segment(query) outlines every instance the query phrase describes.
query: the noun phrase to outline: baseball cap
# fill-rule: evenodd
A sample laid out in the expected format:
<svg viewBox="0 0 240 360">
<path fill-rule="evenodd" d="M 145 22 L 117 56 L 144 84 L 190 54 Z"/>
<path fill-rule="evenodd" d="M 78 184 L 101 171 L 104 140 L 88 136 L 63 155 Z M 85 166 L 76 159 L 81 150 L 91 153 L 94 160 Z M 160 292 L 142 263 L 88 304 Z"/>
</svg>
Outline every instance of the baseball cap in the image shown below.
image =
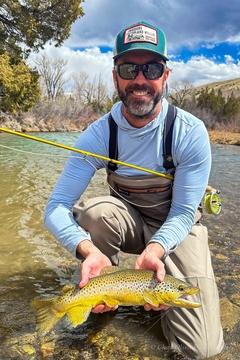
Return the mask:
<svg viewBox="0 0 240 360">
<path fill-rule="evenodd" d="M 114 54 L 113 59 L 115 60 L 122 55 L 128 52 L 136 50 L 144 50 L 149 51 L 155 53 L 159 55 L 166 61 L 168 60 L 167 55 L 167 51 L 166 38 L 164 32 L 160 28 L 150 24 L 144 21 L 139 22 L 125 28 L 118 33 L 115 44 L 114 50 Z"/>
</svg>

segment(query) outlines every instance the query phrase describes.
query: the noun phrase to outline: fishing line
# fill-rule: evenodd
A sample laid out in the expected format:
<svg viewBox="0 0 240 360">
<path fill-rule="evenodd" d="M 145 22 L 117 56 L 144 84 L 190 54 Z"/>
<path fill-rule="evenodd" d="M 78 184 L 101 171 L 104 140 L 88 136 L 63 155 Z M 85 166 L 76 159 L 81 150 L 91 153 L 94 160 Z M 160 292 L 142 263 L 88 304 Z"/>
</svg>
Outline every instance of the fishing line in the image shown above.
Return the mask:
<svg viewBox="0 0 240 360">
<path fill-rule="evenodd" d="M 173 180 L 173 176 L 169 174 L 162 173 L 146 168 L 125 162 L 118 160 L 109 158 L 109 157 L 87 151 L 69 146 L 41 138 L 29 135 L 19 132 L 4 128 L 0 128 L 0 131 L 13 135 L 19 136 L 25 138 L 43 143 L 50 145 L 67 150 L 68 150 L 79 153 L 83 155 L 94 157 L 105 161 L 129 167 L 145 172 L 172 180 Z"/>
<path fill-rule="evenodd" d="M 29 135 L 19 132 L 4 128 L 0 128 L 0 131 L 25 138 L 43 143 L 50 145 L 67 150 L 79 153 L 85 156 L 95 157 L 96 158 L 109 162 L 119 165 L 122 165 L 155 175 L 166 178 L 167 179 L 172 180 L 174 179 L 173 175 L 162 173 L 142 167 L 118 160 L 112 159 L 108 157 L 72 147 L 41 138 Z M 217 215 L 221 212 L 222 207 L 221 206 L 222 201 L 219 195 L 219 190 L 217 190 L 208 185 L 204 196 L 203 203 L 207 213 Z M 88 163 L 96 169 L 94 165 L 90 162 Z M 85 158 L 84 159 L 85 161 L 89 161 Z"/>
<path fill-rule="evenodd" d="M 88 162 L 97 172 L 97 168 L 84 156 L 82 157 L 76 156 L 70 156 L 70 157 L 57 154 L 45 153 L 36 153 L 29 151 L 24 150 L 16 148 L 14 148 L 4 145 L 0 144 L 0 148 L 1 147 L 14 151 L 28 154 L 32 155 L 50 156 L 54 157 L 56 156 L 60 158 L 67 159 L 71 158 L 75 158 Z M 127 199 L 123 196 L 109 184 L 108 183 L 109 188 L 114 192 L 121 198 L 128 203 L 138 207 L 147 208 L 151 208 L 159 206 L 170 202 L 170 200 L 164 201 L 163 202 L 152 205 L 142 205 L 134 203 Z"/>
<path fill-rule="evenodd" d="M 74 158 L 88 162 L 90 166 L 91 165 L 97 172 L 97 168 L 84 156 L 82 157 L 76 156 L 70 156 L 70 157 L 57 154 L 45 153 L 36 153 L 29 151 L 24 150 L 16 148 L 14 148 L 4 145 L 0 144 L 0 147 L 6 148 L 6 149 L 14 151 L 32 155 L 50 156 L 54 157 L 57 156 L 57 157 L 65 159 Z M 109 184 L 108 184 L 110 189 L 114 192 L 121 198 L 125 201 L 132 205 L 144 208 L 151 208 L 156 207 L 163 204 L 167 203 L 171 200 L 169 200 L 159 203 L 152 205 L 146 205 L 146 206 L 134 203 L 127 199 L 119 193 Z"/>
<path fill-rule="evenodd" d="M 1 147 L 14 151 L 28 154 L 35 155 L 52 156 L 56 157 L 54 156 L 61 157 L 66 159 L 69 157 L 67 156 L 66 156 L 58 154 L 47 153 L 43 153 L 39 152 L 40 153 L 36 153 L 29 151 L 24 150 L 17 148 L 15 148 L 0 144 L 0 148 Z M 74 157 L 77 158 L 77 156 Z"/>
<path fill-rule="evenodd" d="M 144 335 L 150 331 L 165 315 L 170 311 L 172 311 L 172 309 L 170 308 L 166 310 L 160 310 L 158 311 L 163 311 L 163 313 L 161 313 L 155 317 L 157 317 L 157 320 L 152 324 L 151 324 L 150 328 L 149 328 L 142 334 Z"/>
<path fill-rule="evenodd" d="M 85 157 L 87 156 L 81 156 L 83 157 L 78 156 L 74 156 L 72 155 L 68 156 L 60 155 L 61 154 L 44 153 L 38 152 L 40 153 L 35 153 L 33 152 L 20 149 L 11 147 L 4 145 L 0 144 L 0 148 L 1 147 L 14 151 L 23 153 L 32 155 L 43 156 L 56 157 L 65 159 L 74 158 L 88 162 L 97 172 L 97 168 Z M 4 156 L 4 154 L 0 154 L 0 156 Z"/>
</svg>

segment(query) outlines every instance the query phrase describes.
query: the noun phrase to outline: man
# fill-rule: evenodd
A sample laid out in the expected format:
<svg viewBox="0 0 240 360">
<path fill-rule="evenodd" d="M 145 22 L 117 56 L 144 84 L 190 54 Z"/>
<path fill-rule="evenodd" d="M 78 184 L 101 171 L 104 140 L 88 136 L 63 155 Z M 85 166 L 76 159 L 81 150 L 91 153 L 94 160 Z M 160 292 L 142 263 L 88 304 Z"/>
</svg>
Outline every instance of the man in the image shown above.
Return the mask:
<svg viewBox="0 0 240 360">
<path fill-rule="evenodd" d="M 194 116 L 180 109 L 172 108 L 163 96 L 170 72 L 167 66 L 167 55 L 165 35 L 159 28 L 145 22 L 139 22 L 124 29 L 117 35 L 114 53 L 113 80 L 121 101 L 114 105 L 111 112 L 93 123 L 79 137 L 76 146 L 81 149 L 133 164 L 165 174 L 161 176 L 147 174 L 143 171 L 125 166 L 119 166 L 93 158 L 85 160 L 75 155 L 69 159 L 50 199 L 46 211 L 45 222 L 48 228 L 73 255 L 83 259 L 80 287 L 84 286 L 90 278 L 98 275 L 105 266 L 118 263 L 118 254 L 120 250 L 129 253 L 139 254 L 134 268 L 153 269 L 159 282 L 163 280 L 166 272 L 178 278 L 185 279 L 194 285 L 199 287 L 202 307 L 197 309 L 183 309 L 179 308 L 166 312 L 162 319 L 163 332 L 171 347 L 188 355 L 190 359 L 202 359 L 218 354 L 223 348 L 222 330 L 219 317 L 219 298 L 212 268 L 208 244 L 207 229 L 199 222 L 201 215 L 198 208 L 207 186 L 211 163 L 209 139 L 204 124 Z M 106 167 L 111 195 L 94 198 L 73 206 L 83 193 L 96 170 Z M 112 310 L 102 304 L 95 308 L 95 312 Z M 165 307 L 155 308 L 146 303 L 145 309 L 161 310 Z"/>
</svg>

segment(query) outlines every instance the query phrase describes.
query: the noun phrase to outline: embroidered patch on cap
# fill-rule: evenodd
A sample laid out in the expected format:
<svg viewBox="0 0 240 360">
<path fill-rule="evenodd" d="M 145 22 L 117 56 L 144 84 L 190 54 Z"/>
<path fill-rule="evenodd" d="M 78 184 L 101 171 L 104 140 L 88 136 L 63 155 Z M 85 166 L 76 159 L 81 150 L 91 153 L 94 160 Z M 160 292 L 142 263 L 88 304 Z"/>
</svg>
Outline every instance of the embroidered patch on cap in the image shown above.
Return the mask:
<svg viewBox="0 0 240 360">
<path fill-rule="evenodd" d="M 148 27 L 144 25 L 136 25 L 126 30 L 124 36 L 124 42 L 125 44 L 133 42 L 149 42 L 155 44 L 157 44 L 157 32 L 155 29 Z"/>
</svg>

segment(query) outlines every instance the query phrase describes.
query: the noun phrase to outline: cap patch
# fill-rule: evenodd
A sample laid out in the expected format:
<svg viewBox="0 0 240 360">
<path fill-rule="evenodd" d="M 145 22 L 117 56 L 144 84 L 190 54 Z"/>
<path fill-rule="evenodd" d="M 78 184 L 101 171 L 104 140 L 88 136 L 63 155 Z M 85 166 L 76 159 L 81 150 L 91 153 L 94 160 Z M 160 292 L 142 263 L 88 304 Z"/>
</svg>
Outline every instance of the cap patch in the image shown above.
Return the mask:
<svg viewBox="0 0 240 360">
<path fill-rule="evenodd" d="M 144 25 L 136 25 L 126 30 L 124 36 L 124 44 L 130 43 L 133 42 L 149 42 L 157 45 L 157 32 L 155 29 L 148 27 Z"/>
</svg>

